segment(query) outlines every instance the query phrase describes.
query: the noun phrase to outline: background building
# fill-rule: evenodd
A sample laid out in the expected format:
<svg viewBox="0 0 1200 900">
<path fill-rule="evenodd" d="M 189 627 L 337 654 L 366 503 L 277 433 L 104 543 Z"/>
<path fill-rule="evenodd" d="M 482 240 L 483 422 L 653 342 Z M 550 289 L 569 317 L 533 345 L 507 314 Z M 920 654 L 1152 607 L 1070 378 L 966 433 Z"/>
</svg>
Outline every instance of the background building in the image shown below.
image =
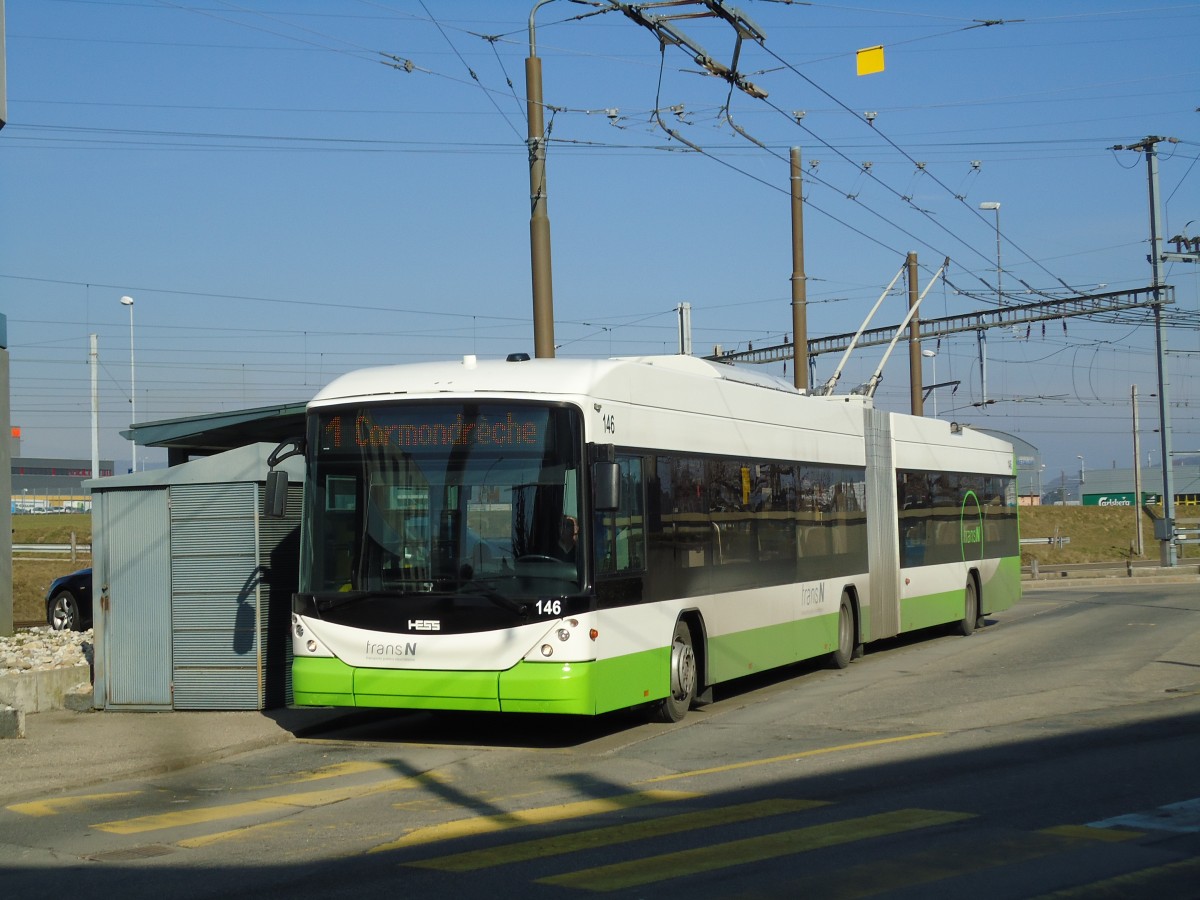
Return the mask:
<svg viewBox="0 0 1200 900">
<path fill-rule="evenodd" d="M 14 455 L 11 462 L 12 492 L 12 511 L 17 512 L 70 509 L 75 510 L 91 510 L 91 494 L 83 486 L 83 482 L 92 477 L 91 460 L 38 458 L 27 458 Z M 114 474 L 113 460 L 100 460 L 100 476 L 110 476 Z"/>
<path fill-rule="evenodd" d="M 1099 469 L 1086 471 L 1080 491 L 1082 505 L 1092 506 L 1132 505 L 1134 500 L 1134 471 L 1130 469 Z M 1175 501 L 1181 514 L 1194 515 L 1183 508 L 1200 508 L 1200 464 L 1176 465 L 1172 473 Z M 1144 467 L 1140 471 L 1142 503 L 1156 503 L 1161 501 L 1163 478 L 1162 468 Z"/>
<path fill-rule="evenodd" d="M 1017 463 L 1018 501 L 1020 506 L 1032 506 L 1041 505 L 1044 488 L 1042 480 L 1045 467 L 1039 449 L 1018 437 L 1007 433 L 992 429 L 977 428 L 976 430 L 993 436 L 1012 444 Z"/>
</svg>

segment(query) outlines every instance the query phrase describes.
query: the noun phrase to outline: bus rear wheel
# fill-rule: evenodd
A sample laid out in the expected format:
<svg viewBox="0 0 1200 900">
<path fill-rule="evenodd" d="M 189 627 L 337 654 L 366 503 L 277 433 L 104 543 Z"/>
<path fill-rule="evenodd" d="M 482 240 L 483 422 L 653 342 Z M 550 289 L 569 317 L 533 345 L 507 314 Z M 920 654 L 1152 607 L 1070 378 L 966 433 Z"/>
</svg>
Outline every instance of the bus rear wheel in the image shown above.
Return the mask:
<svg viewBox="0 0 1200 900">
<path fill-rule="evenodd" d="M 670 690 L 668 696 L 656 702 L 652 708 L 652 718 L 656 721 L 667 723 L 678 722 L 685 716 L 695 698 L 698 687 L 698 669 L 690 627 L 681 620 L 676 624 L 672 640 L 670 660 Z"/>
<path fill-rule="evenodd" d="M 971 635 L 975 630 L 980 616 L 979 611 L 979 598 L 974 578 L 968 576 L 965 593 L 964 616 L 957 626 L 956 630 L 958 634 L 965 637 Z"/>
<path fill-rule="evenodd" d="M 849 596 L 843 591 L 839 609 L 837 627 L 837 648 L 829 655 L 829 663 L 832 668 L 843 669 L 849 665 L 854 655 L 855 645 L 855 625 L 853 611 Z"/>
</svg>

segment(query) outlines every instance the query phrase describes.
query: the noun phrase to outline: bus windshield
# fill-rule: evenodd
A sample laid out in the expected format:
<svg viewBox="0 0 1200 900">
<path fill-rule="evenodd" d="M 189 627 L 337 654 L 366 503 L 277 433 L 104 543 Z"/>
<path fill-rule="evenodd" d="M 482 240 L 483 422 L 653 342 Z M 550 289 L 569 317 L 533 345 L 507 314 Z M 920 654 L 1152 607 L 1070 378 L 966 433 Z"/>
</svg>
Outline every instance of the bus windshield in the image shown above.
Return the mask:
<svg viewBox="0 0 1200 900">
<path fill-rule="evenodd" d="M 582 437 L 578 411 L 574 407 L 513 403 L 391 403 L 320 409 L 309 417 L 309 472 L 305 487 L 305 524 L 299 601 L 328 620 L 358 617 L 336 612 L 366 601 L 375 611 L 391 603 L 397 616 L 412 615 L 405 598 L 422 605 L 434 596 L 475 597 L 514 613 L 537 598 L 578 594 L 584 582 L 583 537 L 580 533 Z"/>
</svg>

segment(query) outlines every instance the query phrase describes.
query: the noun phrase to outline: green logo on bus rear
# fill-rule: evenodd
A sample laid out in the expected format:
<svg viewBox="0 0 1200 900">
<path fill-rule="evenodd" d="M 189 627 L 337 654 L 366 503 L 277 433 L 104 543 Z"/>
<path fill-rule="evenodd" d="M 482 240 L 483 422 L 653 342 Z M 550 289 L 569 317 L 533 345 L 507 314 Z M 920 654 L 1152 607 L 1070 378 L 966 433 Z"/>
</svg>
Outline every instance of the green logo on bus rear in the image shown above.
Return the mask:
<svg viewBox="0 0 1200 900">
<path fill-rule="evenodd" d="M 968 490 L 964 496 L 960 512 L 960 544 L 963 561 L 981 559 L 983 555 L 983 543 L 982 510 L 977 496 L 974 491 Z"/>
</svg>

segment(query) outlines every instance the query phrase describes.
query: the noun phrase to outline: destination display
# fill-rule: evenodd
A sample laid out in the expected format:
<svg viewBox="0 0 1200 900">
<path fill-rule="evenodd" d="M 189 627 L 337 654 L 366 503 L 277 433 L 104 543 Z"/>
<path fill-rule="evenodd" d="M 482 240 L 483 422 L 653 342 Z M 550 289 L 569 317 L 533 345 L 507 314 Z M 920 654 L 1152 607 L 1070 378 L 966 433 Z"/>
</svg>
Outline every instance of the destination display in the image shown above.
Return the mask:
<svg viewBox="0 0 1200 900">
<path fill-rule="evenodd" d="M 401 407 L 362 408 L 356 411 L 327 414 L 320 417 L 320 450 L 325 451 L 366 448 L 392 448 L 406 450 L 476 446 L 519 449 L 536 449 L 542 446 L 547 416 L 546 408 L 528 407 L 490 407 L 466 412 L 461 408 L 408 406 Z"/>
</svg>

